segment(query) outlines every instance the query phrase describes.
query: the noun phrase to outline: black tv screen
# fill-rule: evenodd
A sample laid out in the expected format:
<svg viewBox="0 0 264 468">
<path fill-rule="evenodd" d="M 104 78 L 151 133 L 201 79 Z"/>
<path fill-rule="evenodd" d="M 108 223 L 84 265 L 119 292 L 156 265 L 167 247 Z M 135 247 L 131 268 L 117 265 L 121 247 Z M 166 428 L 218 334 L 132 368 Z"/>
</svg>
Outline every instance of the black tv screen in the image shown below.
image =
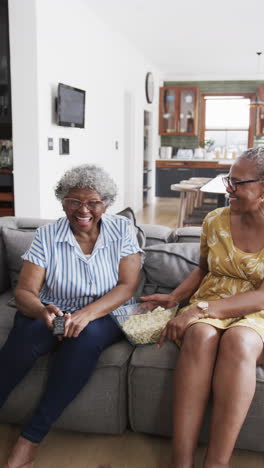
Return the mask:
<svg viewBox="0 0 264 468">
<path fill-rule="evenodd" d="M 57 121 L 58 125 L 63 126 L 76 127 L 80 128 L 84 128 L 85 120 L 85 91 L 80 89 L 76 88 L 60 83 L 59 83 L 58 87 L 57 110 Z"/>
</svg>

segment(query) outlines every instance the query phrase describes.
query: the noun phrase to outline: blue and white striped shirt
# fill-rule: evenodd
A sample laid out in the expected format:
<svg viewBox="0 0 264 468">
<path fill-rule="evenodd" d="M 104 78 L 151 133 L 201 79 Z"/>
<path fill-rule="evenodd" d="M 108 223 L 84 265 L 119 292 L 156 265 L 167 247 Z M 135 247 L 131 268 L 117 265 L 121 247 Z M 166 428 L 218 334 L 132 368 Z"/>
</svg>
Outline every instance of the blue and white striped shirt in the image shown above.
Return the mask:
<svg viewBox="0 0 264 468">
<path fill-rule="evenodd" d="M 87 258 L 83 252 L 74 236 L 67 218 L 61 218 L 57 221 L 38 228 L 36 235 L 29 249 L 21 258 L 44 268 L 46 272 L 45 282 L 40 292 L 39 298 L 43 303 L 56 305 L 63 311 L 73 312 L 95 301 L 104 295 L 117 285 L 120 259 L 128 255 L 142 251 L 138 244 L 134 227 L 129 219 L 121 216 L 102 214 L 100 232 L 91 255 Z M 133 303 L 133 298 L 125 303 Z"/>
</svg>

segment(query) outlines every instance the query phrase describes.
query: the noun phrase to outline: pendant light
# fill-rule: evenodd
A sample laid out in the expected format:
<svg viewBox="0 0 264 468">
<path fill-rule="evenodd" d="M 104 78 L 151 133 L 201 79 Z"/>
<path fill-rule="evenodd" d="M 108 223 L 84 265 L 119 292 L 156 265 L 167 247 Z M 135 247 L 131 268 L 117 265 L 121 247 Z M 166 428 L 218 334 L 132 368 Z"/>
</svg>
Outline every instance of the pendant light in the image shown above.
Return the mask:
<svg viewBox="0 0 264 468">
<path fill-rule="evenodd" d="M 259 108 L 264 107 L 264 101 L 258 99 L 258 97 L 257 95 L 255 100 L 250 102 L 249 107 L 252 108 Z M 256 52 L 256 53 L 258 57 L 258 72 L 260 67 L 259 67 L 261 55 L 263 54 L 263 51 L 258 51 L 260 52 Z"/>
</svg>

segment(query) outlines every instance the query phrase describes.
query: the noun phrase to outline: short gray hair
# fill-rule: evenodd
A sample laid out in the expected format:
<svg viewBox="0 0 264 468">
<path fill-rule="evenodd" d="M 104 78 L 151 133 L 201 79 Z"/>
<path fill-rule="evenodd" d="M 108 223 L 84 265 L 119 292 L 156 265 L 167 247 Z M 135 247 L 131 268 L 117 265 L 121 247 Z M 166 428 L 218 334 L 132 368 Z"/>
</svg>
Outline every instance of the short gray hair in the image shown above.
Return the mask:
<svg viewBox="0 0 264 468">
<path fill-rule="evenodd" d="M 260 178 L 264 178 L 264 147 L 261 147 L 257 148 L 251 148 L 245 151 L 237 158 L 236 162 L 238 162 L 242 160 L 247 160 L 251 161 L 256 164 L 257 173 Z"/>
<path fill-rule="evenodd" d="M 67 170 L 58 182 L 55 188 L 55 195 L 58 200 L 62 201 L 68 194 L 72 190 L 76 188 L 95 190 L 100 196 L 107 206 L 109 206 L 114 203 L 117 195 L 117 187 L 114 181 L 104 169 L 99 166 L 95 165 L 84 164 L 82 165 L 73 167 L 72 169 Z"/>
</svg>

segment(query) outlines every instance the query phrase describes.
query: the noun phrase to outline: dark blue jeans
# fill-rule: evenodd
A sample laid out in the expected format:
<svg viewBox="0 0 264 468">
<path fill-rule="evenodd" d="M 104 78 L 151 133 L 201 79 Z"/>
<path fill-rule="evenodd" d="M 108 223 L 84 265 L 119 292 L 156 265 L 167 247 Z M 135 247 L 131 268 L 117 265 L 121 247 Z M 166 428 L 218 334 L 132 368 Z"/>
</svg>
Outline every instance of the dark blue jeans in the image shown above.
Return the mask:
<svg viewBox="0 0 264 468">
<path fill-rule="evenodd" d="M 26 317 L 18 311 L 15 316 L 14 325 L 5 344 L 0 352 L 0 406 L 1 408 L 12 390 L 32 367 L 37 358 L 55 349 L 53 363 L 49 376 L 46 389 L 39 404 L 34 413 L 31 421 L 24 427 L 21 435 L 30 441 L 38 443 L 45 437 L 54 421 L 60 416 L 64 409 L 75 397 L 86 383 L 95 368 L 100 353 L 107 347 L 122 338 L 122 332 L 114 322 L 109 315 L 105 316 L 90 323 L 81 333 L 78 338 L 64 338 L 60 343 L 52 333 L 42 321 Z"/>
</svg>

